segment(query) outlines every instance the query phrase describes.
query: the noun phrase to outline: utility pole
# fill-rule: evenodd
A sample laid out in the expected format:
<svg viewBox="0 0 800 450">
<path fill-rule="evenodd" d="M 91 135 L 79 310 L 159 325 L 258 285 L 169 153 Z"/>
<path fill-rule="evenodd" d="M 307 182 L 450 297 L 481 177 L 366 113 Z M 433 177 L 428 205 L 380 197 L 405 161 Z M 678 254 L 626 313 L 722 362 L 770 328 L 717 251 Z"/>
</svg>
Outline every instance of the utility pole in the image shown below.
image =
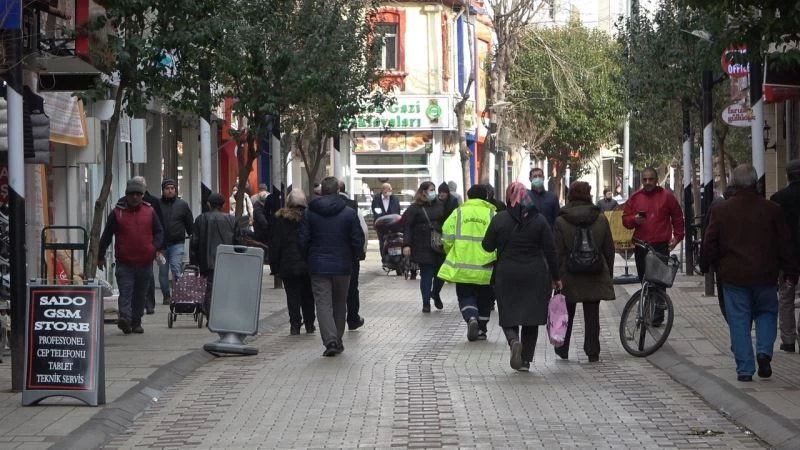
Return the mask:
<svg viewBox="0 0 800 450">
<path fill-rule="evenodd" d="M 690 115 L 689 104 L 689 99 L 684 99 L 682 103 L 684 140 L 683 143 L 683 184 L 685 228 L 685 243 L 684 247 L 686 266 L 686 275 L 693 275 L 693 238 L 692 233 L 693 203 L 692 183 L 694 175 L 693 170 Z"/>
<path fill-rule="evenodd" d="M 708 223 L 708 215 L 710 212 L 710 206 L 713 199 L 714 193 L 713 156 L 712 150 L 713 138 L 713 122 L 714 118 L 713 107 L 713 84 L 714 86 L 713 73 L 711 70 L 703 70 L 702 75 L 703 103 L 703 121 L 704 125 L 703 134 L 703 188 L 701 201 L 702 221 L 703 224 Z M 704 291 L 706 295 L 714 295 L 714 282 L 712 273 L 705 274 Z M 705 227 L 703 227 L 702 234 L 705 235 Z"/>
<path fill-rule="evenodd" d="M 748 46 L 748 52 L 750 56 L 751 54 L 749 75 L 750 79 L 750 92 L 752 109 L 754 114 L 754 119 L 751 126 L 752 160 L 752 164 L 756 171 L 758 177 L 757 190 L 760 195 L 765 195 L 765 163 L 764 154 L 765 152 L 763 135 L 764 119 L 764 111 L 762 77 L 762 67 L 760 51 L 757 45 Z"/>
<path fill-rule="evenodd" d="M 27 281 L 25 232 L 25 197 L 23 106 L 22 39 L 21 23 L 22 19 L 22 0 L 5 1 L 2 22 L 6 37 L 7 62 L 9 67 L 5 75 L 8 121 L 8 141 L 9 147 L 8 156 L 9 178 L 8 204 L 9 208 L 9 233 L 11 245 L 10 266 L 10 284 L 12 333 L 10 342 L 11 352 L 12 391 L 22 391 L 24 373 L 24 338 L 25 334 Z"/>
<path fill-rule="evenodd" d="M 201 69 L 200 106 L 201 111 L 200 118 L 200 155 L 201 177 L 201 211 L 206 213 L 209 209 L 208 203 L 208 198 L 212 192 L 211 185 L 212 181 L 211 158 L 211 109 L 210 76 L 206 67 L 204 65 Z"/>
</svg>

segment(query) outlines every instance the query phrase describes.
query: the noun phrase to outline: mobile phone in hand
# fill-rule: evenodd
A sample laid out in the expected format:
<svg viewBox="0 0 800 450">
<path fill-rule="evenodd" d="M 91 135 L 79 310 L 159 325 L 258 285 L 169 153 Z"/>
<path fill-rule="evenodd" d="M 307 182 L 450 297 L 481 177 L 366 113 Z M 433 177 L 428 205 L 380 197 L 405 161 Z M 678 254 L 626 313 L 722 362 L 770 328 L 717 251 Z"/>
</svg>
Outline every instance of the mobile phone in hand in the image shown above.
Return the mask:
<svg viewBox="0 0 800 450">
<path fill-rule="evenodd" d="M 639 211 L 637 214 L 638 217 L 646 217 L 646 212 L 642 211 Z"/>
</svg>

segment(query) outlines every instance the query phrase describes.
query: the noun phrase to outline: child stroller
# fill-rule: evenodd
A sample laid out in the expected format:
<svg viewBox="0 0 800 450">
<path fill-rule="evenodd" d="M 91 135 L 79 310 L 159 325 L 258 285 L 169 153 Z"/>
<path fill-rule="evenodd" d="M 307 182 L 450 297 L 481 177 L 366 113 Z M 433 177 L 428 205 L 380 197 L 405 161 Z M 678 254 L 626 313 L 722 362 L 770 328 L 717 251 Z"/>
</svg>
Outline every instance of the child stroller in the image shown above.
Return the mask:
<svg viewBox="0 0 800 450">
<path fill-rule="evenodd" d="M 190 265 L 185 267 L 181 277 L 174 281 L 173 291 L 170 301 L 170 310 L 168 314 L 168 327 L 172 328 L 175 320 L 177 320 L 178 315 L 192 315 L 197 324 L 197 328 L 202 328 L 204 319 L 203 308 L 206 291 L 207 280 L 199 274 L 199 270 L 197 266 Z"/>
</svg>

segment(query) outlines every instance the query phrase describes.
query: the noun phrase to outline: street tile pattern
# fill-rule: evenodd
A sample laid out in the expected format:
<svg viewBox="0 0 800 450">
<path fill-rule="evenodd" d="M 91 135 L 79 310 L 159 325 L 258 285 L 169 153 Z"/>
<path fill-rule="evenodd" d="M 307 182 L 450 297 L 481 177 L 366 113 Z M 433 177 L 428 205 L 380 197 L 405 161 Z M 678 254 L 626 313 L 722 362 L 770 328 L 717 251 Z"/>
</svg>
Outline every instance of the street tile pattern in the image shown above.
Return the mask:
<svg viewBox="0 0 800 450">
<path fill-rule="evenodd" d="M 509 366 L 509 351 L 502 333 L 493 317 L 487 341 L 467 342 L 453 287 L 448 285 L 443 293 L 446 309 L 422 315 L 417 282 L 381 275 L 373 254 L 362 267 L 361 294 L 366 326 L 344 335 L 345 353 L 333 358 L 322 358 L 323 347 L 317 334 L 290 336 L 287 327 L 262 333 L 251 343 L 261 350 L 257 356 L 219 358 L 195 371 L 169 390 L 124 433 L 110 441 L 106 448 L 475 448 L 765 448 L 765 444 L 646 361 L 628 356 L 617 341 L 618 318 L 607 301 L 601 307 L 601 362 L 590 365 L 582 351 L 582 315 L 579 307 L 569 361 L 560 361 L 553 352 L 542 326 L 531 373 L 515 372 Z M 271 290 L 268 295 L 283 296 L 283 290 Z"/>
</svg>

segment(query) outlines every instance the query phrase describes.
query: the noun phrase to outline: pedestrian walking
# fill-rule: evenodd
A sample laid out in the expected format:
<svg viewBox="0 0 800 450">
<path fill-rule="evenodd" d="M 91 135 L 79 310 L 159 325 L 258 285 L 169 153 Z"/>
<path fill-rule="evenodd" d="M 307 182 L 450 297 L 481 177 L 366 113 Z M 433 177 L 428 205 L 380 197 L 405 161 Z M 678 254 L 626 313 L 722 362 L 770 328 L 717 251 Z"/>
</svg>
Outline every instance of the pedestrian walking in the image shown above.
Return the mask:
<svg viewBox="0 0 800 450">
<path fill-rule="evenodd" d="M 253 206 L 252 201 L 249 195 L 245 192 L 242 197 L 244 202 L 243 205 L 241 217 L 246 217 L 248 226 L 252 226 L 253 222 Z M 238 192 L 238 186 L 234 185 L 232 188 L 232 193 L 229 198 L 230 212 L 231 216 L 236 214 L 236 207 L 237 205 L 236 196 Z"/>
<path fill-rule="evenodd" d="M 135 176 L 130 179 L 136 183 L 141 183 L 145 188 L 145 192 L 142 200 L 153 208 L 159 221 L 163 229 L 163 219 L 160 208 L 160 203 L 159 198 L 151 194 L 147 189 L 147 185 L 145 177 L 141 176 Z M 145 301 L 145 310 L 147 314 L 154 314 L 155 310 L 155 275 L 151 269 L 149 277 L 150 281 L 147 289 L 147 293 Z M 117 203 L 123 202 L 127 199 L 124 195 L 118 199 Z M 164 304 L 169 304 L 169 299 L 165 299 Z M 162 252 L 159 248 L 157 255 Z M 159 264 L 156 265 L 160 268 Z"/>
<path fill-rule="evenodd" d="M 605 188 L 603 191 L 603 197 L 597 202 L 597 206 L 600 210 L 600 212 L 613 211 L 619 206 L 617 201 L 613 198 L 613 194 L 610 188 Z"/>
<path fill-rule="evenodd" d="M 254 238 L 263 244 L 268 244 L 270 240 L 269 234 L 269 230 L 271 218 L 268 209 L 267 201 L 269 196 L 268 188 L 266 184 L 259 184 L 259 190 L 251 199 L 253 207 L 253 218 Z"/>
<path fill-rule="evenodd" d="M 225 214 L 222 210 L 224 206 L 224 197 L 218 193 L 211 193 L 207 200 L 209 211 L 203 213 L 197 217 L 193 225 L 193 230 L 190 241 L 190 264 L 197 266 L 201 274 L 207 280 L 203 310 L 207 317 L 210 318 L 211 295 L 214 281 L 214 273 L 217 250 L 219 245 L 233 245 L 238 232 L 238 228 L 234 217 L 229 214 Z"/>
<path fill-rule="evenodd" d="M 286 207 L 277 211 L 269 248 L 269 261 L 272 274 L 278 276 L 282 280 L 285 291 L 290 324 L 290 335 L 299 335 L 301 326 L 305 325 L 306 333 L 313 333 L 315 329 L 315 306 L 307 262 L 303 255 L 299 246 L 299 232 L 307 206 L 307 198 L 301 189 L 294 188 L 287 196 Z"/>
<path fill-rule="evenodd" d="M 449 188 L 451 196 L 455 198 L 459 207 L 463 203 L 463 199 L 461 195 L 458 191 L 458 186 L 456 182 L 451 180 L 447 184 Z"/>
<path fill-rule="evenodd" d="M 625 202 L 623 212 L 623 225 L 629 229 L 634 229 L 633 238 L 647 242 L 658 252 L 667 255 L 684 237 L 685 233 L 683 213 L 674 195 L 658 185 L 658 173 L 653 167 L 647 167 L 642 172 L 641 176 L 642 188 L 637 191 Z M 638 277 L 641 282 L 645 271 L 645 256 L 648 251 L 636 245 L 634 253 Z M 664 314 L 663 309 L 656 305 L 652 322 L 652 326 L 659 326 L 663 322 Z M 663 287 L 651 286 L 651 289 L 665 291 Z"/>
<path fill-rule="evenodd" d="M 360 213 L 357 201 L 349 198 L 346 191 L 346 187 L 344 182 L 339 180 L 339 193 L 345 200 L 347 206 L 356 212 L 363 233 L 365 237 L 363 251 L 354 259 L 348 288 L 347 307 L 347 315 L 346 322 L 349 330 L 355 330 L 363 326 L 365 322 L 364 318 L 360 314 L 360 294 L 359 290 L 360 262 L 366 259 L 368 227 L 364 219 Z"/>
<path fill-rule="evenodd" d="M 703 245 L 701 248 L 701 252 L 699 264 L 701 273 L 705 274 L 713 271 L 714 276 L 719 307 L 724 320 L 728 324 L 727 314 L 725 309 L 724 296 L 719 272 L 717 267 L 712 267 L 708 259 L 707 246 Z M 712 202 L 707 213 L 703 218 L 702 228 L 707 230 L 708 224 L 716 206 L 735 195 L 735 189 L 732 185 L 728 185 L 724 191 L 722 197 L 716 197 Z"/>
<path fill-rule="evenodd" d="M 793 290 L 797 282 L 798 267 L 794 257 L 789 230 L 779 205 L 767 200 L 757 193 L 756 188 L 758 177 L 754 168 L 746 163 L 733 169 L 733 183 L 736 188 L 736 196 L 716 206 L 705 234 L 704 243 L 711 264 L 718 268 L 722 282 L 732 348 L 736 363 L 737 380 L 746 382 L 751 380 L 758 362 L 758 375 L 764 379 L 772 375 L 771 362 L 777 331 L 778 301 L 775 284 L 781 274 L 783 283 L 789 284 Z M 754 361 L 751 333 L 755 322 L 756 342 L 756 356 Z"/>
<path fill-rule="evenodd" d="M 493 275 L 493 285 L 498 307 L 499 321 L 511 351 L 511 367 L 516 370 L 528 371 L 532 362 L 540 325 L 546 325 L 551 288 L 560 286 L 556 252 L 550 227 L 545 218 L 537 210 L 531 197 L 522 183 L 514 182 L 506 189 L 506 201 L 508 208 L 493 217 L 482 241 L 483 251 L 498 253 Z"/>
<path fill-rule="evenodd" d="M 159 202 L 164 233 L 164 242 L 161 249 L 165 259 L 164 263 L 159 265 L 159 283 L 165 303 L 169 303 L 171 295 L 170 271 L 174 280 L 181 276 L 183 268 L 184 249 L 186 237 L 192 234 L 194 216 L 187 202 L 178 197 L 177 184 L 173 179 L 164 179 L 161 185 L 162 196 Z"/>
<path fill-rule="evenodd" d="M 443 218 L 442 222 L 447 219 L 452 212 L 460 206 L 459 202 L 451 193 L 448 184 L 443 182 L 438 187 L 438 200 L 442 203 L 443 211 Z"/>
<path fill-rule="evenodd" d="M 443 309 L 443 304 L 440 293 L 445 281 L 436 276 L 445 258 L 442 250 L 434 249 L 432 245 L 432 234 L 442 232 L 442 224 L 444 220 L 444 209 L 442 203 L 438 201 L 435 183 L 428 181 L 421 183 L 415 194 L 413 202 L 403 214 L 404 234 L 403 254 L 413 262 L 419 265 L 419 271 L 420 290 L 422 298 L 422 313 L 430 313 L 430 302 L 432 298 L 437 309 Z"/>
<path fill-rule="evenodd" d="M 600 347 L 600 327 L 599 308 L 601 300 L 615 300 L 615 295 L 613 287 L 614 249 L 613 239 L 608 221 L 598 206 L 592 204 L 591 187 L 587 182 L 577 181 L 570 185 L 567 205 L 561 209 L 554 225 L 555 244 L 559 257 L 558 267 L 563 282 L 569 320 L 563 346 L 555 348 L 555 353 L 562 359 L 568 359 L 570 341 L 577 304 L 583 304 L 584 326 L 584 340 L 583 349 L 590 363 L 599 361 Z"/>
<path fill-rule="evenodd" d="M 780 205 L 782 213 L 788 227 L 791 247 L 795 261 L 800 261 L 800 211 L 800 160 L 796 159 L 789 162 L 786 167 L 788 185 L 771 196 L 771 200 Z M 796 290 L 796 284 L 781 282 L 779 294 L 779 323 L 781 343 L 780 350 L 791 353 L 795 352 L 797 339 L 800 334 L 800 323 L 797 319 L 795 310 Z"/>
<path fill-rule="evenodd" d="M 327 177 L 321 183 L 320 196 L 311 201 L 304 214 L 304 220 L 299 231 L 299 244 L 307 259 L 321 337 L 325 348 L 323 356 L 330 357 L 335 356 L 344 350 L 342 339 L 346 322 L 349 281 L 354 261 L 363 251 L 365 236 L 359 223 L 357 213 L 347 206 L 344 198 L 338 194 L 338 180 L 334 177 Z"/>
<path fill-rule="evenodd" d="M 142 200 L 146 189 L 145 184 L 140 180 L 131 179 L 127 182 L 124 199 L 117 203 L 114 209 L 109 215 L 99 243 L 97 267 L 105 269 L 105 253 L 113 238 L 116 263 L 115 274 L 119 290 L 118 306 L 119 314 L 116 326 L 126 334 L 144 332 L 141 323 L 141 319 L 144 312 L 147 293 L 153 274 L 152 264 L 163 241 L 163 230 L 153 207 Z"/>
<path fill-rule="evenodd" d="M 442 236 L 446 257 L 438 273 L 438 277 L 446 281 L 456 283 L 456 292 L 462 316 L 467 325 L 467 340 L 472 341 L 486 339 L 487 325 L 490 317 L 494 294 L 490 285 L 493 265 L 496 259 L 495 251 L 485 251 L 481 244 L 495 212 L 495 207 L 487 201 L 487 193 L 484 185 L 473 185 L 467 192 L 468 200 L 447 218 L 442 229 Z"/>
<path fill-rule="evenodd" d="M 547 220 L 552 228 L 555 221 L 558 211 L 560 207 L 558 199 L 553 193 L 545 190 L 544 185 L 544 171 L 540 168 L 532 168 L 529 174 L 531 183 L 531 192 L 534 203 L 537 209 Z"/>
</svg>

